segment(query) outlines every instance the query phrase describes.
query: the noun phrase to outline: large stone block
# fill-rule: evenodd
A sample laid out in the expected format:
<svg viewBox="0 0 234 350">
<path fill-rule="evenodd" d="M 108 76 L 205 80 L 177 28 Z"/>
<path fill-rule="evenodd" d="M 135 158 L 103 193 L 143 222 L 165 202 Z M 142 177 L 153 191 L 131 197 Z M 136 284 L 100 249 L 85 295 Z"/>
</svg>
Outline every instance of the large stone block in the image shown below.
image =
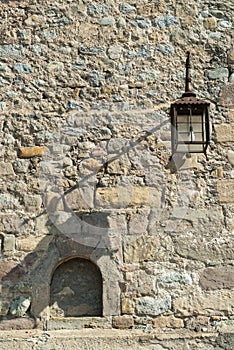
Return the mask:
<svg viewBox="0 0 234 350">
<path fill-rule="evenodd" d="M 230 83 L 226 85 L 225 84 L 221 91 L 220 95 L 220 99 L 219 101 L 222 106 L 232 108 L 234 107 L 234 83 Z"/>
<path fill-rule="evenodd" d="M 210 262 L 214 263 L 218 263 L 228 261 L 234 259 L 234 239 L 229 236 L 223 237 L 222 240 L 217 239 L 213 238 L 214 239 L 209 239 L 204 237 L 198 236 L 181 235 L 174 238 L 174 245 L 175 251 L 178 255 L 192 260 L 205 262 L 206 263 Z"/>
<path fill-rule="evenodd" d="M 182 319 L 173 317 L 173 316 L 166 317 L 164 316 L 158 316 L 154 321 L 154 328 L 159 329 L 166 328 L 170 328 L 174 329 L 179 328 L 183 328 L 184 326 L 184 322 Z"/>
<path fill-rule="evenodd" d="M 216 135 L 217 141 L 221 143 L 224 142 L 230 142 L 234 141 L 234 128 L 233 124 L 219 124 L 221 125 L 216 125 L 214 126 Z"/>
<path fill-rule="evenodd" d="M 218 198 L 221 203 L 234 203 L 234 179 L 222 179 L 224 180 L 219 180 L 217 183 Z"/>
<path fill-rule="evenodd" d="M 221 266 L 223 267 L 209 268 L 205 269 L 202 273 L 200 277 L 200 284 L 202 288 L 202 289 L 206 290 L 227 289 L 234 289 L 234 267 L 232 266 Z"/>
<path fill-rule="evenodd" d="M 234 309 L 234 291 L 218 291 L 216 292 L 212 292 L 205 294 L 191 294 L 187 296 L 180 298 L 174 299 L 173 304 L 173 309 L 176 315 L 183 316 L 190 316 L 195 314 L 198 315 L 210 316 L 215 315 L 233 315 Z"/>
<path fill-rule="evenodd" d="M 147 261 L 152 261 L 157 260 L 157 255 L 160 248 L 160 241 L 158 237 L 146 235 L 143 235 L 136 238 L 135 237 L 131 238 L 131 237 L 126 240 L 124 247 L 124 258 L 126 263 L 131 263 Z"/>
<path fill-rule="evenodd" d="M 119 208 L 145 206 L 154 206 L 155 208 L 159 208 L 161 203 L 161 195 L 160 191 L 154 188 L 148 187 L 133 186 L 129 187 L 119 186 L 120 187 L 104 188 L 98 188 L 96 194 L 96 206 L 104 208 Z"/>
<path fill-rule="evenodd" d="M 133 327 L 134 323 L 133 317 L 128 315 L 124 315 L 122 316 L 114 316 L 113 318 L 113 322 L 112 324 L 114 328 L 122 329 L 126 329 L 131 328 Z"/>
<path fill-rule="evenodd" d="M 136 310 L 137 314 L 139 315 L 146 316 L 144 315 L 156 316 L 162 314 L 167 311 L 171 308 L 171 299 L 169 295 L 165 295 L 165 296 L 160 298 L 160 297 L 155 298 L 147 296 L 139 298 L 137 301 Z"/>
</svg>

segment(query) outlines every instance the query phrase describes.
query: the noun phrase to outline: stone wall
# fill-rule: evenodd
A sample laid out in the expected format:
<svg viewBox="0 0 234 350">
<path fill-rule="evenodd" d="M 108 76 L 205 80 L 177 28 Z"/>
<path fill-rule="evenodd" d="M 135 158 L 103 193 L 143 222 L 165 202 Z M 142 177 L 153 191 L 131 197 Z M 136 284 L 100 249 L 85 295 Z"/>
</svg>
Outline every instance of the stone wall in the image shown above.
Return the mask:
<svg viewBox="0 0 234 350">
<path fill-rule="evenodd" d="M 153 328 L 213 331 L 233 324 L 234 308 L 233 272 L 234 252 L 234 72 L 233 1 L 205 0 L 176 1 L 172 0 L 106 1 L 71 0 L 41 1 L 0 1 L 1 26 L 0 57 L 0 129 L 1 133 L 0 154 L 0 193 L 1 303 L 0 312 L 2 328 L 9 322 L 14 327 L 16 317 L 22 317 L 30 323 L 31 316 L 49 323 L 52 315 L 49 306 L 50 284 L 55 268 L 72 257 L 88 259 L 99 267 L 103 278 L 103 316 L 107 317 L 107 327 L 149 329 Z M 207 159 L 202 155 L 178 156 L 171 163 L 169 107 L 184 92 L 185 62 L 186 50 L 191 51 L 193 88 L 197 96 L 211 102 L 212 135 Z"/>
</svg>

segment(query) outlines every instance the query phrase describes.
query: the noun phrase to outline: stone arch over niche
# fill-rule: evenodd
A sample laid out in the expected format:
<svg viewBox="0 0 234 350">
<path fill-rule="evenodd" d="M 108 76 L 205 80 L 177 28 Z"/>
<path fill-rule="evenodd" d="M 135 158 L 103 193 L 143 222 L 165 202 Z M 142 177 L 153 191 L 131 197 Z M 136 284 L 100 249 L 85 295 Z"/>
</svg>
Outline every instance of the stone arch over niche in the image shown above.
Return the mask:
<svg viewBox="0 0 234 350">
<path fill-rule="evenodd" d="M 48 319 L 52 316 L 50 308 L 51 301 L 50 298 L 50 293 L 51 283 L 54 273 L 59 266 L 67 261 L 79 258 L 85 259 L 97 266 L 102 278 L 102 316 L 109 316 L 120 315 L 120 283 L 122 280 L 122 276 L 120 270 L 119 262 L 112 258 L 112 253 L 106 248 L 91 247 L 83 245 L 64 235 L 56 236 L 50 244 L 46 253 L 40 263 L 31 274 L 32 295 L 31 312 L 33 316 L 37 318 Z"/>
<path fill-rule="evenodd" d="M 102 284 L 103 284 L 101 272 L 97 266 L 89 260 L 78 257 L 63 261 L 55 270 L 52 277 L 50 288 L 50 315 L 54 317 L 68 317 L 91 316 L 102 316 Z"/>
</svg>

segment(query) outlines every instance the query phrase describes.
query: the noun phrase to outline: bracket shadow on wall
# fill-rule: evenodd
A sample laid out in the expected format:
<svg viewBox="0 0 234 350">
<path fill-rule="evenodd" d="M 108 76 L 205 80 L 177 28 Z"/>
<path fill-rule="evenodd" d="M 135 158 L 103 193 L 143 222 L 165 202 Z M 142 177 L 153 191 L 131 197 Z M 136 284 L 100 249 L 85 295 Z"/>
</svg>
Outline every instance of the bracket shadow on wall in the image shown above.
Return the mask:
<svg viewBox="0 0 234 350">
<path fill-rule="evenodd" d="M 171 128 L 171 135 L 172 159 L 174 154 L 177 153 L 186 154 L 187 157 L 191 157 L 191 153 L 204 153 L 207 159 L 206 151 L 210 141 L 209 107 L 210 103 L 204 100 L 197 98 L 195 93 L 190 90 L 191 77 L 190 74 L 190 52 L 187 51 L 186 68 L 185 91 L 181 97 L 181 98 L 172 103 L 170 108 Z"/>
</svg>

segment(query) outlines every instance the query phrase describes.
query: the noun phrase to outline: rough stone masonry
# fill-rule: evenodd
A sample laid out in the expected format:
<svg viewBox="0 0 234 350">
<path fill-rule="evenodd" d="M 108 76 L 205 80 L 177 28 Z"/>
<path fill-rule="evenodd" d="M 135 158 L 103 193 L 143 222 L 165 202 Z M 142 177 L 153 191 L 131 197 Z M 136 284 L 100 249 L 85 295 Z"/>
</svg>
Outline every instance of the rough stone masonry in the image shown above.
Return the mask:
<svg viewBox="0 0 234 350">
<path fill-rule="evenodd" d="M 233 349 L 234 301 L 234 67 L 233 0 L 192 0 L 188 2 L 180 0 L 96 1 L 82 0 L 26 1 L 0 0 L 0 176 L 0 292 L 0 330 L 41 328 L 45 330 L 72 329 L 85 327 L 129 329 L 129 334 L 133 331 L 174 333 L 182 335 L 174 341 L 162 338 L 156 341 L 151 337 L 135 338 L 136 348 L 155 349 Z M 171 163 L 169 107 L 184 91 L 186 50 L 191 51 L 192 67 L 192 86 L 198 97 L 211 103 L 211 141 L 208 151 L 208 159 L 198 154 L 188 158 L 181 156 Z M 2 337 L 2 344 L 6 349 L 15 348 L 15 341 L 6 343 Z M 46 341 L 38 340 L 34 348 L 46 347 Z M 99 288 L 95 295 L 90 294 L 96 282 Z M 198 331 L 199 337 L 186 340 L 193 333 Z M 221 337 L 207 335 L 220 333 Z"/>
</svg>

